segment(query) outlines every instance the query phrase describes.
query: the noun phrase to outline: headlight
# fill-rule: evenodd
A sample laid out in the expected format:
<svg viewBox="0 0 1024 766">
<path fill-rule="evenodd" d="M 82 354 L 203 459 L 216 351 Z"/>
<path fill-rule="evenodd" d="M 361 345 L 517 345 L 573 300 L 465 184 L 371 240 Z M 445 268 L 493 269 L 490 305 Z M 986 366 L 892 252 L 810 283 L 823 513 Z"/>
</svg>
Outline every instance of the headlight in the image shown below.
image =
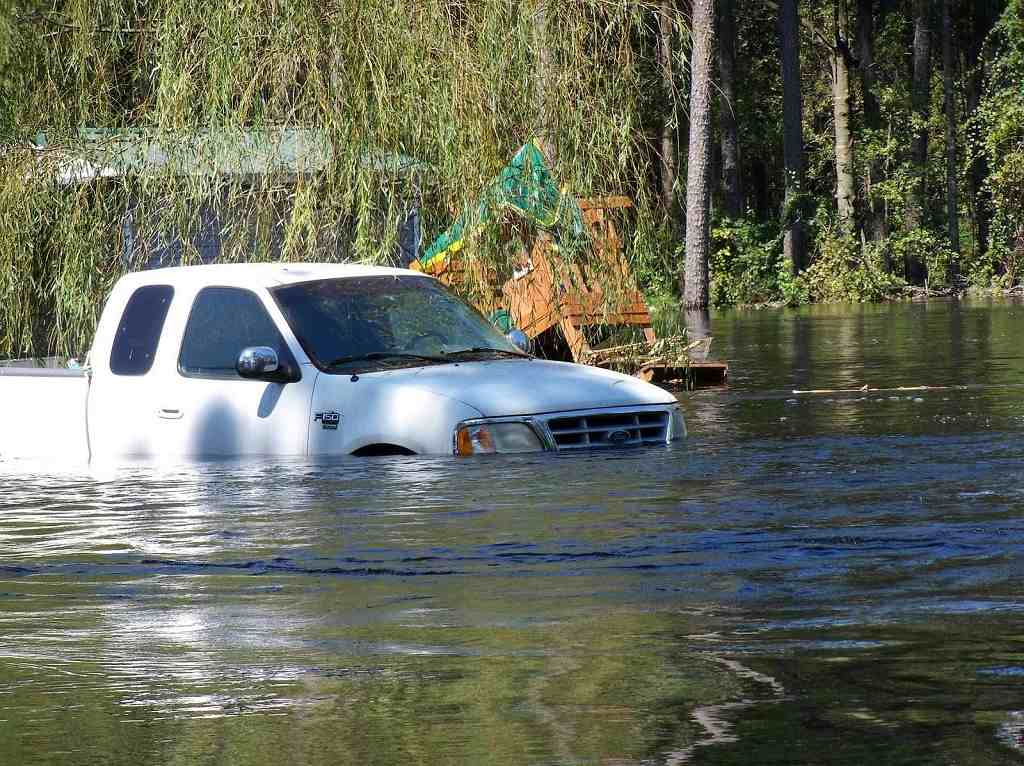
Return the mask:
<svg viewBox="0 0 1024 766">
<path fill-rule="evenodd" d="M 670 424 L 669 437 L 670 441 L 681 439 L 687 436 L 685 421 L 681 408 L 677 404 L 672 411 Z"/>
<path fill-rule="evenodd" d="M 455 455 L 462 456 L 503 453 L 522 453 L 542 451 L 544 447 L 534 430 L 528 424 L 521 422 L 480 422 L 462 424 L 455 430 Z"/>
</svg>

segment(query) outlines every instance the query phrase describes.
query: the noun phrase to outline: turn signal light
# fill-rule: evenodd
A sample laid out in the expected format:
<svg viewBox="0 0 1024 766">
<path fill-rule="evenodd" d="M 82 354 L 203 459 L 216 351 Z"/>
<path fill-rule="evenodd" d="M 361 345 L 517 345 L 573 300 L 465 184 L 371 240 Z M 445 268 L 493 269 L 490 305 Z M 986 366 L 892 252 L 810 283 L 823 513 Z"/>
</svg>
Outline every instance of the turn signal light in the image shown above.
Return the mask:
<svg viewBox="0 0 1024 766">
<path fill-rule="evenodd" d="M 459 456 L 470 456 L 476 454 L 494 454 L 496 451 L 493 438 L 487 426 L 482 425 L 464 426 L 458 430 L 456 442 L 456 451 Z"/>
</svg>

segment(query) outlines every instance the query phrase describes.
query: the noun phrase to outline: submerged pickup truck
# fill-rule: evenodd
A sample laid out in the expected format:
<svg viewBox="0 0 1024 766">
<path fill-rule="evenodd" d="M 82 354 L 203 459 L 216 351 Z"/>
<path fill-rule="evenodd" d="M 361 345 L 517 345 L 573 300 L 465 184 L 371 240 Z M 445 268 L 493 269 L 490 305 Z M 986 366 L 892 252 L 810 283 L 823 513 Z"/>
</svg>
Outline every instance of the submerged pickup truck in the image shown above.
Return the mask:
<svg viewBox="0 0 1024 766">
<path fill-rule="evenodd" d="M 626 375 L 585 366 L 535 359 L 521 348 L 525 335 L 505 335 L 431 277 L 403 270 L 347 265 L 238 264 L 171 268 L 128 274 L 117 283 L 104 308 L 90 353 L 80 369 L 30 367 L 0 362 L 0 460 L 20 457 L 81 459 L 278 455 L 478 455 L 665 444 L 685 435 L 685 424 L 675 398 L 666 391 Z"/>
</svg>

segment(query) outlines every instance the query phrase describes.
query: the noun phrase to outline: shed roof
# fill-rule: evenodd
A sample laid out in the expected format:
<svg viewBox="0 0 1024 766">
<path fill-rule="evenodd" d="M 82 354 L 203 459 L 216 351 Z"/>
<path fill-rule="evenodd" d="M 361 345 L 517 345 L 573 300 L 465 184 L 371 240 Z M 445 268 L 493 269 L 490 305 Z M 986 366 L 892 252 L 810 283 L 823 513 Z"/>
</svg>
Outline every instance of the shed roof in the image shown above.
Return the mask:
<svg viewBox="0 0 1024 766">
<path fill-rule="evenodd" d="M 59 153 L 61 157 L 56 166 L 59 180 L 64 183 L 80 183 L 102 178 L 153 175 L 170 175 L 199 177 L 280 175 L 292 178 L 328 170 L 336 157 L 330 138 L 322 131 L 310 128 L 269 127 L 264 129 L 211 129 L 179 133 L 159 133 L 137 129 L 109 129 L 84 128 L 79 131 L 79 140 L 66 146 L 51 144 L 43 131 L 37 135 L 36 149 Z M 405 154 L 367 151 L 359 157 L 362 165 L 383 175 L 404 176 L 427 169 L 427 165 Z"/>
</svg>

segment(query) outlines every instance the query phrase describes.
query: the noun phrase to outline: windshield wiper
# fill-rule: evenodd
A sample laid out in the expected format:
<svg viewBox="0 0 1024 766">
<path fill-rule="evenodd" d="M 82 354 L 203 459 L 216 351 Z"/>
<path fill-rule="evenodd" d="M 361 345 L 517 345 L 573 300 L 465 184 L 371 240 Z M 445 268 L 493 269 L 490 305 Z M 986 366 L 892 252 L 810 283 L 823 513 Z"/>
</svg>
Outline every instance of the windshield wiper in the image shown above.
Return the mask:
<svg viewBox="0 0 1024 766">
<path fill-rule="evenodd" d="M 445 356 L 449 357 L 468 354 L 485 353 L 494 353 L 523 358 L 532 359 L 533 357 L 528 354 L 521 352 L 489 347 L 471 347 L 473 348 L 460 349 L 455 351 L 445 352 Z"/>
<path fill-rule="evenodd" d="M 345 356 L 340 357 L 329 362 L 326 366 L 330 368 L 353 362 L 372 361 L 377 361 L 390 359 L 426 361 L 440 363 L 445 363 L 450 361 L 444 357 L 423 355 L 401 352 L 370 352 L 365 354 Z"/>
</svg>

